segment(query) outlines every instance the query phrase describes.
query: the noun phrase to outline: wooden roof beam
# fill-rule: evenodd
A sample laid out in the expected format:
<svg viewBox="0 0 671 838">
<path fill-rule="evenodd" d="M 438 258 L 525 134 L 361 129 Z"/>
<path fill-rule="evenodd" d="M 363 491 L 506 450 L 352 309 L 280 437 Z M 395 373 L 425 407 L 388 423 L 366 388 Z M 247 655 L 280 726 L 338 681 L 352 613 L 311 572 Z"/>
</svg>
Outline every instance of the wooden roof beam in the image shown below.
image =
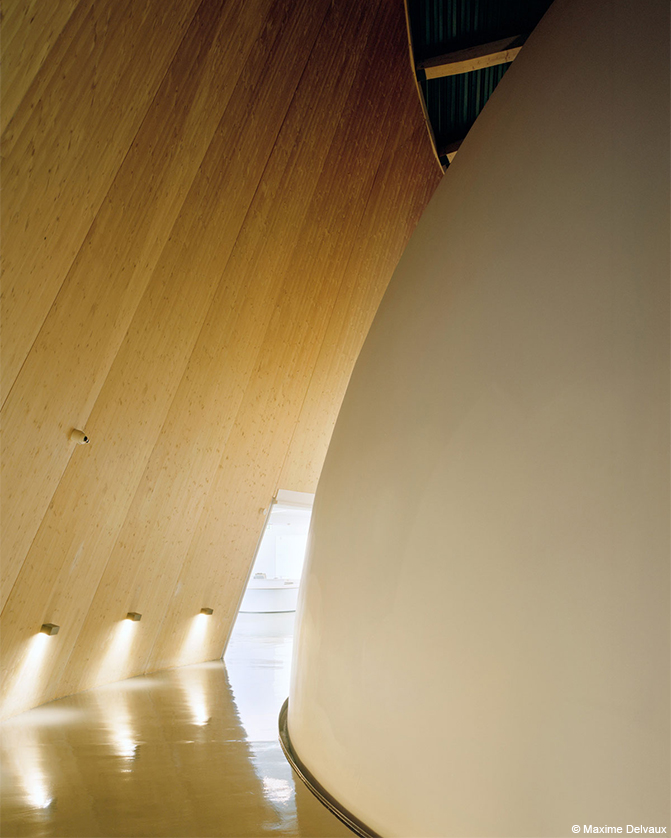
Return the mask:
<svg viewBox="0 0 671 838">
<path fill-rule="evenodd" d="M 518 54 L 529 34 L 523 34 L 484 44 L 477 45 L 422 61 L 416 65 L 417 76 L 420 81 L 465 73 L 513 61 Z"/>
</svg>

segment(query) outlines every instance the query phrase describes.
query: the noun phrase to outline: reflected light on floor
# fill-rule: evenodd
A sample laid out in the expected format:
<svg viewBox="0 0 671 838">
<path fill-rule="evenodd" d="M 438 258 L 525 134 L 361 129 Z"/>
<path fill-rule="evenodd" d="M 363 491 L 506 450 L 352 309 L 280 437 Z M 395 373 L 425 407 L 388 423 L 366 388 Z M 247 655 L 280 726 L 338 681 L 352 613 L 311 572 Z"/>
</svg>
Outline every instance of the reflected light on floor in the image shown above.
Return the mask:
<svg viewBox="0 0 671 838">
<path fill-rule="evenodd" d="M 138 745 L 131 739 L 130 731 L 120 730 L 116 734 L 116 748 L 118 755 L 124 758 L 131 759 L 135 757 Z"/>
<path fill-rule="evenodd" d="M 115 695 L 110 694 L 106 707 L 107 725 L 111 735 L 112 746 L 116 754 L 123 759 L 130 760 L 136 756 L 138 747 L 137 738 L 131 722 L 131 717 L 125 697 L 121 694 Z"/>
<path fill-rule="evenodd" d="M 180 661 L 184 663 L 192 663 L 199 658 L 198 649 L 203 646 L 209 624 L 212 619 L 211 616 L 200 613 L 193 618 L 179 656 Z"/>
<path fill-rule="evenodd" d="M 263 777 L 264 796 L 272 803 L 285 803 L 290 801 L 294 792 L 294 788 L 289 781 L 282 779 L 270 777 Z"/>
<path fill-rule="evenodd" d="M 9 689 L 3 707 L 3 715 L 10 715 L 15 712 L 19 712 L 34 703 L 41 690 L 43 680 L 45 676 L 44 665 L 49 649 L 53 649 L 58 640 L 57 636 L 49 636 L 40 632 L 33 636 L 26 645 L 25 656 L 14 681 Z"/>
<path fill-rule="evenodd" d="M 23 790 L 25 802 L 32 809 L 47 809 L 54 801 L 54 797 L 42 767 L 42 758 L 46 755 L 34 731 L 30 728 L 22 727 L 10 732 L 10 737 L 16 740 L 13 749 L 8 749 L 7 753 L 12 755 L 13 767 Z"/>
<path fill-rule="evenodd" d="M 189 700 L 189 704 L 194 717 L 194 725 L 203 726 L 209 722 L 210 718 L 205 702 L 205 697 L 202 695 L 191 694 Z"/>
<path fill-rule="evenodd" d="M 28 802 L 36 808 L 44 809 L 49 807 L 54 799 L 48 796 L 44 786 L 39 786 L 35 791 L 28 795 Z"/>
<path fill-rule="evenodd" d="M 107 650 L 102 659 L 97 678 L 98 683 L 107 683 L 123 679 L 132 642 L 140 624 L 131 620 L 125 619 L 116 623 L 110 632 L 111 636 Z"/>
<path fill-rule="evenodd" d="M 211 715 L 209 711 L 207 699 L 207 688 L 205 680 L 206 676 L 204 672 L 191 668 L 179 671 L 180 682 L 185 694 L 186 701 L 193 718 L 193 723 L 197 726 L 205 726 L 211 721 Z"/>
<path fill-rule="evenodd" d="M 38 769 L 31 771 L 30 767 L 24 763 L 22 768 L 23 774 L 22 781 L 26 792 L 27 802 L 35 808 L 44 809 L 48 808 L 54 800 L 49 792 L 44 775 L 40 773 Z"/>
<path fill-rule="evenodd" d="M 249 698 L 260 741 L 250 740 L 241 723 L 241 715 L 232 698 L 229 676 L 221 660 L 180 667 L 87 690 L 9 719 L 0 726 L 0 801 L 1 835 L 34 838 L 46 836 L 140 836 L 158 838 L 169 836 L 218 836 L 222 838 L 297 836 L 313 838 L 344 838 L 351 833 L 302 785 L 296 788 L 292 771 L 282 752 L 277 735 L 277 716 L 285 696 L 276 667 L 288 664 L 290 637 L 279 630 L 292 631 L 285 615 L 254 615 L 241 640 L 231 642 L 237 688 Z M 142 623 L 124 627 L 132 644 Z M 109 626 L 106 654 L 116 634 L 117 626 Z M 194 637 L 211 637 L 199 627 L 194 630 Z M 191 617 L 182 627 L 191 629 Z M 44 638 L 56 650 L 53 638 Z"/>
</svg>

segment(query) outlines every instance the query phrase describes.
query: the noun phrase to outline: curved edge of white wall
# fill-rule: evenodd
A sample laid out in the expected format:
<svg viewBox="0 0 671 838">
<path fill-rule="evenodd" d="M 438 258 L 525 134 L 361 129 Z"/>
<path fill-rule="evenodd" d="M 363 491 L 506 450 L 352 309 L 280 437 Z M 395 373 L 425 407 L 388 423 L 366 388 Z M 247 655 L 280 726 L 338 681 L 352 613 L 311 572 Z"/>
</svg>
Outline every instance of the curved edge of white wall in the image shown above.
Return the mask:
<svg viewBox="0 0 671 838">
<path fill-rule="evenodd" d="M 669 565 L 668 4 L 659 0 L 556 0 L 481 114 L 422 219 L 399 265 L 356 367 L 331 443 L 315 502 L 306 569 L 301 589 L 288 720 L 292 743 L 304 764 L 341 805 L 383 836 L 554 836 L 571 834 L 572 825 L 669 825 Z"/>
</svg>

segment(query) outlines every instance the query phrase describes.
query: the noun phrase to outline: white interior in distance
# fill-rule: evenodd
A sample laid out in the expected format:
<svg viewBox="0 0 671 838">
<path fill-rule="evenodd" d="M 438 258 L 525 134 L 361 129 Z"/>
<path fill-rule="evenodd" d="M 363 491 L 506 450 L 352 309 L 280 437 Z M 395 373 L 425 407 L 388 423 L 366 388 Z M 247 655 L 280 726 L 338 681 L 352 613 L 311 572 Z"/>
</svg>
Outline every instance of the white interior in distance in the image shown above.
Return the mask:
<svg viewBox="0 0 671 838">
<path fill-rule="evenodd" d="M 240 612 L 292 612 L 296 610 L 298 591 L 304 562 L 314 494 L 280 489 L 272 502 L 271 508 L 266 520 L 266 525 L 258 546 L 252 571 L 240 608 Z"/>
</svg>

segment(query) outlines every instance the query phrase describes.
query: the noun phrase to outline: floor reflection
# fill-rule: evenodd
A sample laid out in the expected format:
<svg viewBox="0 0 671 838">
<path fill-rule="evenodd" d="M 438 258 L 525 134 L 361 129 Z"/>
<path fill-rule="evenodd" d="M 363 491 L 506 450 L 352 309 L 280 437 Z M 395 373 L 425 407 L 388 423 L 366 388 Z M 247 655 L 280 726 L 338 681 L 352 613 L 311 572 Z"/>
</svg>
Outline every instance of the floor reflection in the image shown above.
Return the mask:
<svg viewBox="0 0 671 838">
<path fill-rule="evenodd" d="M 144 836 L 230 836 L 256 838 L 273 835 L 325 838 L 352 835 L 304 787 L 284 758 L 277 739 L 277 715 L 288 692 L 292 615 L 241 615 L 224 663 L 218 662 L 189 666 L 124 681 L 54 702 L 11 719 L 1 725 L 2 789 L 1 830 L 2 836 L 125 836 L 137 838 Z"/>
</svg>

